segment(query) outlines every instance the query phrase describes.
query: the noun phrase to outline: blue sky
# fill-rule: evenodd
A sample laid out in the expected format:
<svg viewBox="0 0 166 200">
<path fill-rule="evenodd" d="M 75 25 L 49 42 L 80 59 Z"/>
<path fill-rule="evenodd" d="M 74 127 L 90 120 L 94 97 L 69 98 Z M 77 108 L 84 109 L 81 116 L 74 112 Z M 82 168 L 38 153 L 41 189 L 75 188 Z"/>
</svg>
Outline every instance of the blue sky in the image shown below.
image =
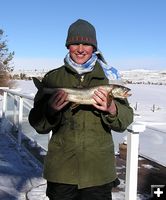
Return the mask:
<svg viewBox="0 0 166 200">
<path fill-rule="evenodd" d="M 87 20 L 95 26 L 97 34 L 98 46 L 103 53 L 108 63 L 120 70 L 125 70 L 138 68 L 151 69 L 166 69 L 166 0 L 160 0 L 86 0 L 82 1 L 70 0 L 62 0 L 58 1 L 54 0 L 0 0 L 1 9 L 0 10 L 0 28 L 3 29 L 8 37 L 8 45 L 10 51 L 15 51 L 15 56 L 14 61 L 15 69 L 51 69 L 62 64 L 65 56 L 68 51 L 65 46 L 65 42 L 69 25 L 80 18 Z"/>
</svg>

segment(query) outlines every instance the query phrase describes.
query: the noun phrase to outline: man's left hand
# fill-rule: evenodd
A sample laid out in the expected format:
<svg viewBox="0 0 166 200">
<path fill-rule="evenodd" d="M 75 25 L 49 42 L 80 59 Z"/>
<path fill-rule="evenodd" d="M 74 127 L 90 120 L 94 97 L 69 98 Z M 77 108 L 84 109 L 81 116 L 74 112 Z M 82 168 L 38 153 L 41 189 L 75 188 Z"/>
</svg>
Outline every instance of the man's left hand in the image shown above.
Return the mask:
<svg viewBox="0 0 166 200">
<path fill-rule="evenodd" d="M 117 113 L 117 109 L 114 101 L 109 95 L 107 91 L 101 87 L 99 87 L 98 90 L 95 91 L 93 96 L 93 100 L 94 99 L 96 103 L 92 105 L 96 108 L 103 111 L 110 113 L 112 115 L 116 115 Z"/>
</svg>

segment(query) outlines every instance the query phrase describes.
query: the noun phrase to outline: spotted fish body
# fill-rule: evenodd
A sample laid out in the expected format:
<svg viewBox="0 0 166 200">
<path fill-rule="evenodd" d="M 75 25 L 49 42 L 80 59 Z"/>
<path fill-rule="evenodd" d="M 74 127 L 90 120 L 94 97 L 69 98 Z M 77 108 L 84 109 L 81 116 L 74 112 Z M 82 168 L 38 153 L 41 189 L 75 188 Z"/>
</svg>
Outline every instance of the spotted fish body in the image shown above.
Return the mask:
<svg viewBox="0 0 166 200">
<path fill-rule="evenodd" d="M 95 100 L 91 97 L 93 97 L 95 91 L 100 87 L 104 89 L 108 92 L 110 97 L 115 98 L 121 98 L 123 99 L 128 97 L 132 94 L 127 93 L 131 90 L 129 88 L 125 86 L 120 82 L 114 82 L 110 84 L 98 86 L 87 88 L 51 88 L 43 87 L 42 83 L 37 79 L 35 78 L 33 78 L 33 80 L 37 88 L 41 90 L 43 94 L 52 94 L 57 92 L 58 91 L 62 90 L 68 94 L 67 97 L 67 101 L 69 101 L 78 104 L 83 104 L 90 105 L 95 103 Z"/>
<path fill-rule="evenodd" d="M 88 88 L 89 89 L 81 88 L 82 89 L 78 88 L 43 88 L 43 92 L 48 94 L 49 93 L 54 93 L 60 90 L 62 90 L 68 94 L 67 99 L 68 101 L 73 102 L 77 104 L 84 104 L 89 105 L 95 103 L 95 100 L 91 97 L 93 96 L 95 91 L 98 90 L 99 87 L 101 87 L 107 91 L 112 98 L 126 98 L 131 95 L 128 92 L 131 90 L 128 88 L 123 86 L 117 85 L 101 85 L 103 86 L 99 86 Z"/>
</svg>

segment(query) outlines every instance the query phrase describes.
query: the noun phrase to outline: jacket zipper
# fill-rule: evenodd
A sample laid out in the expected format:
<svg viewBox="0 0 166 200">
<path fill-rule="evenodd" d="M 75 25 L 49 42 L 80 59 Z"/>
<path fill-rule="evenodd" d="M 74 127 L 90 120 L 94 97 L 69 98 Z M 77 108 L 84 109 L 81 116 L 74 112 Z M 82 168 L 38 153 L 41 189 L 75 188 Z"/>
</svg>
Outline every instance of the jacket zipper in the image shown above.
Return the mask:
<svg viewBox="0 0 166 200">
<path fill-rule="evenodd" d="M 78 77 L 79 83 L 78 88 L 83 88 L 82 84 L 84 80 L 84 75 L 79 75 Z"/>
<path fill-rule="evenodd" d="M 80 78 L 80 79 L 81 84 L 84 80 L 84 76 L 83 74 Z"/>
</svg>

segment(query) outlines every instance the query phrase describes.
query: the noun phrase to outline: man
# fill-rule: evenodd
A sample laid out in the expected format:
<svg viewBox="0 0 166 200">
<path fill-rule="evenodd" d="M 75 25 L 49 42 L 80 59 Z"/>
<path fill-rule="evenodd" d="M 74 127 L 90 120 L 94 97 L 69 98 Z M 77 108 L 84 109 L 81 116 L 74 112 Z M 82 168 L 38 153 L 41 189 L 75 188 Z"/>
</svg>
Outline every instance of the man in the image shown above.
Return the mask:
<svg viewBox="0 0 166 200">
<path fill-rule="evenodd" d="M 118 181 L 116 173 L 114 150 L 114 146 L 111 133 L 111 129 L 122 133 L 133 120 L 133 110 L 129 105 L 127 99 L 112 99 L 108 98 L 108 92 L 104 90 L 101 85 L 107 84 L 113 80 L 119 80 L 120 78 L 116 69 L 107 65 L 104 61 L 102 55 L 97 53 L 97 45 L 96 32 L 94 26 L 85 20 L 80 19 L 70 25 L 66 41 L 66 47 L 70 50 L 64 60 L 64 65 L 47 73 L 41 83 L 43 87 L 56 88 L 54 87 L 79 88 L 97 86 L 101 86 L 94 93 L 93 98 L 96 102 L 92 105 L 80 105 L 73 109 L 71 107 L 71 103 L 66 100 L 68 94 L 63 91 L 59 91 L 51 95 L 47 94 L 43 95 L 40 88 L 35 96 L 34 107 L 30 112 L 29 119 L 30 124 L 35 128 L 38 133 L 45 134 L 52 130 L 53 134 L 48 146 L 48 150 L 44 164 L 44 177 L 47 181 L 47 189 L 46 193 L 50 200 L 112 200 L 111 191 L 112 187 L 116 186 Z"/>
</svg>

